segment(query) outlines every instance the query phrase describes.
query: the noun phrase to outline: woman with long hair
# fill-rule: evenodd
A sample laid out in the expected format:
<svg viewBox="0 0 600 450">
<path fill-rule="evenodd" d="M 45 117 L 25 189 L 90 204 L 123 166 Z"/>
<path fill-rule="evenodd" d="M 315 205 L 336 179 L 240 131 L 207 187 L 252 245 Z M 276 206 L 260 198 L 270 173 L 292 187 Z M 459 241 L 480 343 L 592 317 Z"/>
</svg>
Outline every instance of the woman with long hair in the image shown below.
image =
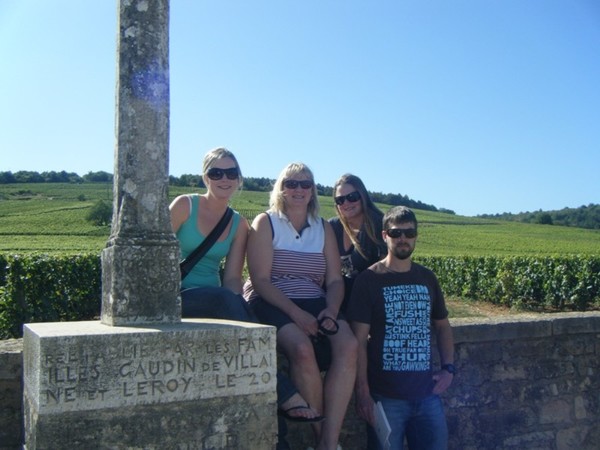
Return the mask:
<svg viewBox="0 0 600 450">
<path fill-rule="evenodd" d="M 383 213 L 373 202 L 363 182 L 358 176 L 351 174 L 344 174 L 334 183 L 333 194 L 336 213 L 336 217 L 329 219 L 334 232 L 340 257 L 345 287 L 344 302 L 341 310 L 344 311 L 351 293 L 353 283 L 357 275 L 371 265 L 385 257 L 387 253 L 387 248 L 382 236 L 382 225 Z"/>
</svg>

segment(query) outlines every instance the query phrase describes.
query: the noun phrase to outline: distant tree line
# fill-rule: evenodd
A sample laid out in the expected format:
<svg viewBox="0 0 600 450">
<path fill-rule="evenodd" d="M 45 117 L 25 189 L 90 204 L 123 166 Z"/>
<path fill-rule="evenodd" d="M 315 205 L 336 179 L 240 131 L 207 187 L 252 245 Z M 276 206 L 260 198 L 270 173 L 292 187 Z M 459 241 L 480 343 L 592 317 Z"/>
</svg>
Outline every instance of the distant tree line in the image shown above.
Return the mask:
<svg viewBox="0 0 600 450">
<path fill-rule="evenodd" d="M 378 192 L 370 192 L 371 197 L 374 202 L 392 205 L 401 205 L 417 209 L 443 212 L 455 215 L 454 211 L 435 207 L 435 206 L 411 199 L 405 195 L 389 193 L 385 194 Z M 266 192 L 270 192 L 275 181 L 274 179 L 264 178 L 244 177 L 244 190 L 251 191 Z M 196 174 L 185 174 L 179 177 L 170 176 L 169 181 L 170 185 L 178 186 L 205 187 L 204 183 L 201 176 Z M 326 196 L 333 196 L 333 187 L 321 185 L 317 183 L 317 191 L 319 195 Z"/>
<path fill-rule="evenodd" d="M 8 171 L 0 172 L 0 184 L 21 183 L 71 183 L 94 182 L 112 182 L 113 178 L 112 174 L 103 171 L 97 172 L 90 172 L 82 177 L 75 173 L 63 171 L 59 172 L 53 171 L 44 172 L 40 173 L 32 171 L 18 171 L 14 173 Z"/>
<path fill-rule="evenodd" d="M 593 204 L 576 208 L 564 208 L 560 210 L 548 211 L 523 212 L 516 214 L 510 213 L 477 215 L 480 218 L 489 218 L 516 221 L 520 222 L 553 225 L 559 225 L 592 229 L 600 229 L 600 205 Z M 18 171 L 13 173 L 9 171 L 0 171 L 0 184 L 23 183 L 74 183 L 97 182 L 113 182 L 113 174 L 104 171 L 90 172 L 82 176 L 72 172 L 60 171 L 49 171 L 40 173 L 33 171 Z M 452 210 L 437 207 L 410 198 L 406 195 L 376 192 L 369 192 L 374 202 L 392 205 L 403 205 L 411 208 L 455 214 Z M 263 177 L 244 177 L 244 189 L 250 191 L 269 192 L 275 180 Z M 169 175 L 169 184 L 175 186 L 205 187 L 201 175 L 195 174 L 185 174 L 178 177 Z M 332 196 L 334 188 L 317 184 L 318 195 Z"/>
<path fill-rule="evenodd" d="M 527 223 L 531 223 L 551 225 L 558 225 L 583 228 L 592 229 L 600 229 L 600 205 L 596 204 L 590 204 L 586 206 L 584 205 L 577 208 L 564 208 L 560 210 L 548 211 L 523 212 L 516 214 L 510 213 L 477 215 L 476 217 L 500 219 Z"/>
<path fill-rule="evenodd" d="M 9 171 L 0 172 L 0 184 L 19 183 L 73 183 L 96 182 L 112 182 L 113 175 L 104 171 L 94 172 L 89 172 L 82 177 L 75 173 L 63 171 L 59 172 L 52 171 L 39 173 L 32 171 L 20 171 L 13 173 Z M 452 210 L 436 207 L 410 198 L 406 195 L 376 192 L 370 192 L 373 201 L 391 205 L 403 205 L 411 208 L 455 214 Z M 263 177 L 244 177 L 244 189 L 250 191 L 269 192 L 275 180 Z M 185 174 L 178 177 L 169 175 L 169 184 L 175 186 L 205 187 L 201 175 L 195 174 Z M 333 187 L 317 184 L 318 195 L 333 196 Z"/>
</svg>

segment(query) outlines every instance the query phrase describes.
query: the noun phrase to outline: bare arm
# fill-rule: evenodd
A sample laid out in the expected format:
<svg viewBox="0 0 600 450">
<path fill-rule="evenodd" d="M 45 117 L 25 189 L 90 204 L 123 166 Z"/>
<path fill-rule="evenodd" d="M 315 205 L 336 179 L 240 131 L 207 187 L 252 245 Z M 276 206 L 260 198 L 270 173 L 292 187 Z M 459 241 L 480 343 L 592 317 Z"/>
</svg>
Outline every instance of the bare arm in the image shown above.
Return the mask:
<svg viewBox="0 0 600 450">
<path fill-rule="evenodd" d="M 240 221 L 225 261 L 223 281 L 223 286 L 237 294 L 241 294 L 243 285 L 242 280 L 242 275 L 246 253 L 246 248 L 248 237 L 249 226 L 246 218 L 240 217 Z"/>
<path fill-rule="evenodd" d="M 341 264 L 335 236 L 332 227 L 328 222 L 324 222 L 325 233 L 324 254 L 326 262 L 326 274 L 325 279 L 327 308 L 319 316 L 319 318 L 326 315 L 336 318 L 342 303 L 344 294 L 344 285 L 341 273 Z"/>
<path fill-rule="evenodd" d="M 441 364 L 454 364 L 454 346 L 453 335 L 449 320 L 446 318 L 441 320 L 434 320 L 433 322 Z M 436 382 L 433 392 L 435 394 L 440 394 L 446 391 L 452 382 L 454 376 L 445 370 L 441 370 L 436 372 L 433 377 Z"/>
<path fill-rule="evenodd" d="M 355 404 L 357 415 L 372 425 L 374 424 L 374 402 L 370 394 L 367 377 L 367 345 L 370 328 L 369 324 L 353 321 L 351 327 L 358 341 L 357 375 L 355 385 Z"/>
<path fill-rule="evenodd" d="M 175 198 L 171 203 L 169 207 L 171 224 L 173 232 L 177 233 L 181 225 L 189 218 L 190 212 L 190 198 L 186 195 L 182 195 Z"/>
</svg>

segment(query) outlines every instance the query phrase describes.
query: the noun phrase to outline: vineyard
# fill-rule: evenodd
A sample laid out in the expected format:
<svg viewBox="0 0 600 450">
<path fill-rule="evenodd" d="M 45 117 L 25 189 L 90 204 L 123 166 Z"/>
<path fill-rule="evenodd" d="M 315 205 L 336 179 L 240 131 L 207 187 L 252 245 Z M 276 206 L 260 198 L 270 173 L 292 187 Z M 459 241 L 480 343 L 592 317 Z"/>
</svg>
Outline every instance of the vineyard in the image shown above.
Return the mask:
<svg viewBox="0 0 600 450">
<path fill-rule="evenodd" d="M 600 308 L 600 231 L 545 225 L 537 225 L 486 219 L 463 217 L 444 213 L 415 210 L 420 225 L 415 260 L 435 270 L 446 296 L 458 298 L 463 302 L 482 301 L 519 310 L 538 311 L 584 311 Z M 22 324 L 35 321 L 88 320 L 98 316 L 100 307 L 100 253 L 108 240 L 110 226 L 95 226 L 86 220 L 86 215 L 98 200 L 111 202 L 111 186 L 105 183 L 61 184 L 0 185 L 0 339 L 19 336 Z M 268 193 L 242 191 L 233 197 L 232 206 L 250 220 L 268 206 Z M 324 197 L 320 199 L 322 216 L 328 218 L 334 215 L 333 199 Z M 191 191 L 185 188 L 171 188 L 171 197 Z M 388 205 L 378 205 L 385 211 Z"/>
<path fill-rule="evenodd" d="M 110 226 L 96 226 L 86 220 L 86 216 L 97 200 L 112 202 L 112 185 L 108 183 L 84 183 L 78 184 L 58 183 L 0 184 L 0 252 L 22 253 L 41 252 L 55 254 L 81 252 L 99 252 L 105 245 L 110 232 Z M 506 221 L 464 217 L 445 213 L 416 210 L 420 231 L 416 254 L 423 256 L 465 256 L 600 255 L 600 231 L 558 226 L 527 224 Z M 242 190 L 232 198 L 232 207 L 250 219 L 268 207 L 268 193 Z M 335 215 L 332 197 L 320 197 L 321 215 L 327 219 Z M 202 192 L 201 188 L 170 187 L 170 198 L 189 192 Z M 388 205 L 378 204 L 383 211 L 389 209 Z"/>
</svg>

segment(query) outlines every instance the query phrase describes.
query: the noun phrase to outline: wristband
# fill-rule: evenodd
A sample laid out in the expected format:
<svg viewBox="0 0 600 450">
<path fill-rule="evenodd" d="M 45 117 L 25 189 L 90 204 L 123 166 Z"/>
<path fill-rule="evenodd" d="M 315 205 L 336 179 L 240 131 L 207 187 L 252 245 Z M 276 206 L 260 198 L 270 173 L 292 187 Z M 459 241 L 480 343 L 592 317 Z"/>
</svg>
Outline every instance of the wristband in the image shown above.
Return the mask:
<svg viewBox="0 0 600 450">
<path fill-rule="evenodd" d="M 454 365 L 452 364 L 443 364 L 441 367 L 442 370 L 445 370 L 451 374 L 455 375 L 456 373 L 456 369 Z"/>
</svg>

